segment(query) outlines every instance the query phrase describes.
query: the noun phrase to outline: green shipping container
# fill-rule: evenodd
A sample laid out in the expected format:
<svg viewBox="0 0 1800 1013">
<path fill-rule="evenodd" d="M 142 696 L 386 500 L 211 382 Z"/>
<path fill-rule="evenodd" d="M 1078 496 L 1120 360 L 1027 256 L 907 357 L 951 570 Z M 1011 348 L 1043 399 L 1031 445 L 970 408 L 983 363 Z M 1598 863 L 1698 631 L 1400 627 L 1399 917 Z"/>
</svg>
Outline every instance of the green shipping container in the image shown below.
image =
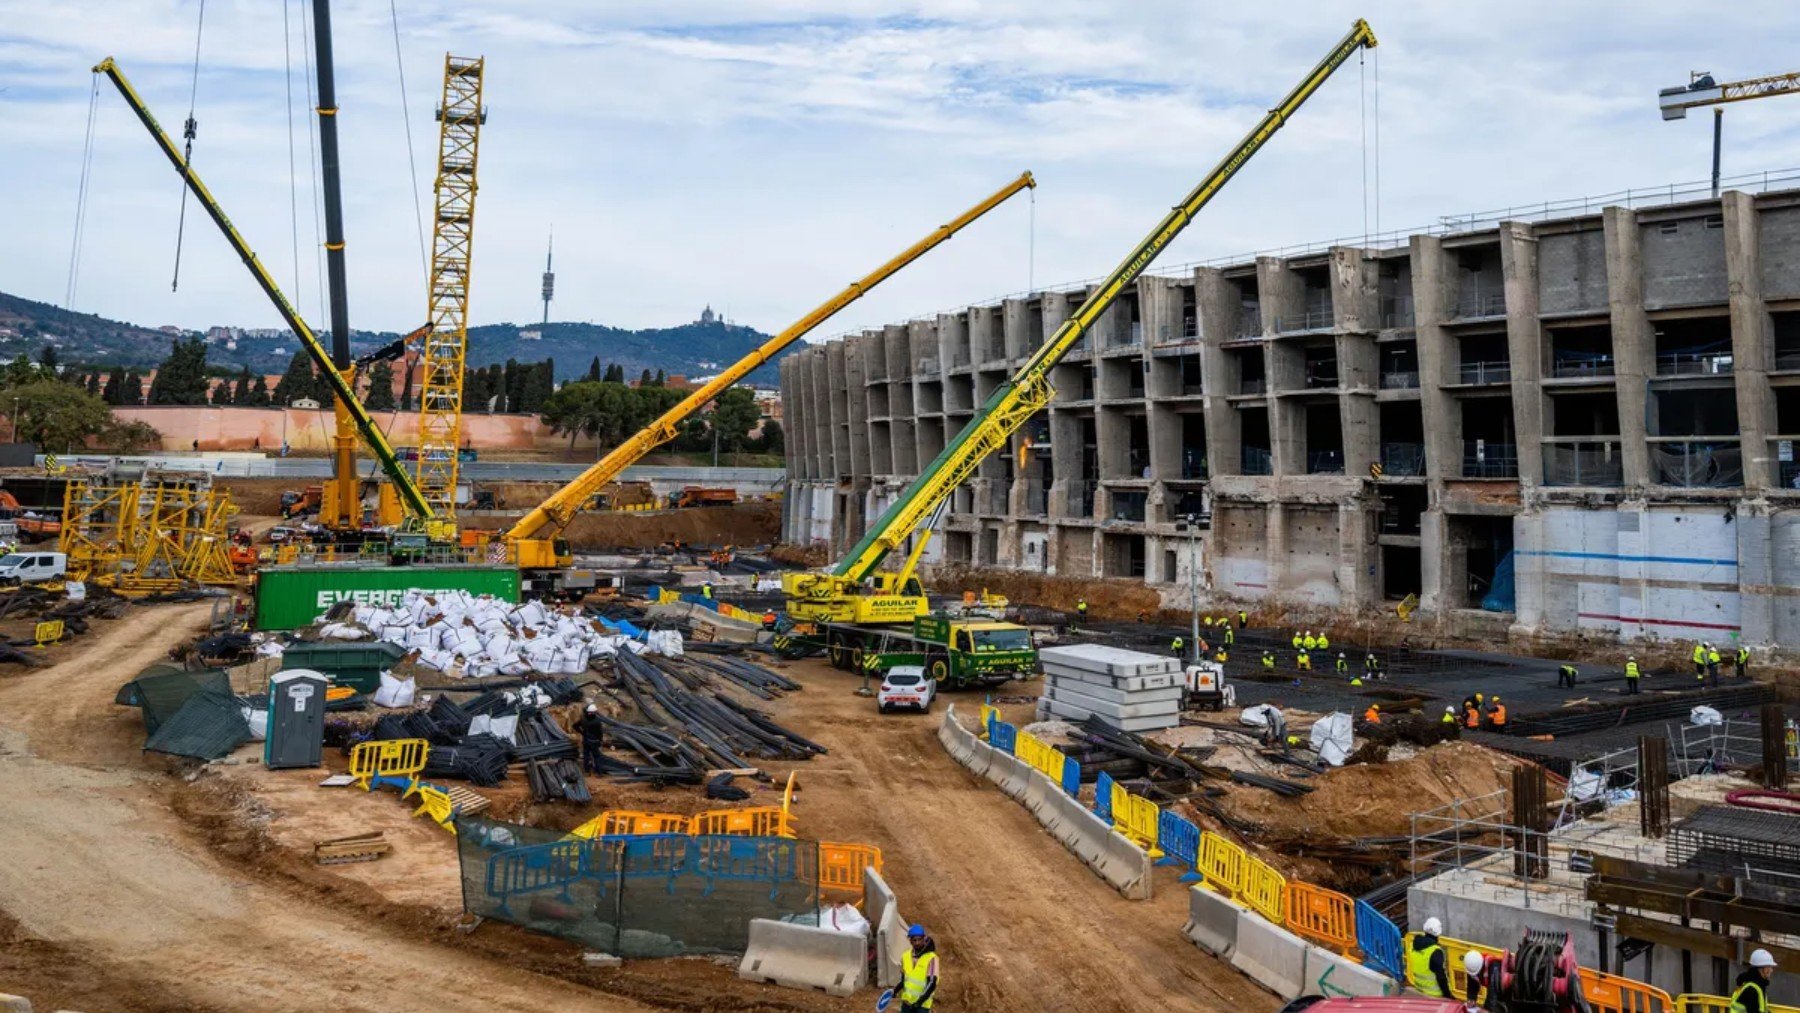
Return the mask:
<svg viewBox="0 0 1800 1013">
<path fill-rule="evenodd" d="M 296 565 L 260 569 L 256 589 L 256 628 L 260 630 L 284 630 L 307 626 L 332 605 L 346 599 L 373 605 L 389 605 L 398 601 L 409 589 L 417 588 L 427 592 L 465 590 L 476 595 L 486 594 L 513 604 L 520 600 L 520 574 L 516 568 L 493 566 L 436 566 L 364 567 L 333 565 Z"/>
</svg>

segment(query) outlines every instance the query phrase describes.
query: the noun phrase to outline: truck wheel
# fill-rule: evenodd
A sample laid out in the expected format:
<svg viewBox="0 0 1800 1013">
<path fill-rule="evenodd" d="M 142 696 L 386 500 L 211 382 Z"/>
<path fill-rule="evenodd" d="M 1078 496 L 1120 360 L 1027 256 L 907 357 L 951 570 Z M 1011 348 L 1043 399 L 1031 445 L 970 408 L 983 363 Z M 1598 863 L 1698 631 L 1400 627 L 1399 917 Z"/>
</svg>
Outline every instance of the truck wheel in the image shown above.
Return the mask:
<svg viewBox="0 0 1800 1013">
<path fill-rule="evenodd" d="M 846 671 L 850 670 L 852 664 L 854 649 L 845 634 L 837 632 L 833 632 L 828 635 L 828 657 L 831 665 L 835 668 Z"/>
<path fill-rule="evenodd" d="M 928 666 L 928 673 L 935 683 L 942 685 L 949 679 L 950 671 L 947 659 L 940 657 L 930 659 Z"/>
</svg>

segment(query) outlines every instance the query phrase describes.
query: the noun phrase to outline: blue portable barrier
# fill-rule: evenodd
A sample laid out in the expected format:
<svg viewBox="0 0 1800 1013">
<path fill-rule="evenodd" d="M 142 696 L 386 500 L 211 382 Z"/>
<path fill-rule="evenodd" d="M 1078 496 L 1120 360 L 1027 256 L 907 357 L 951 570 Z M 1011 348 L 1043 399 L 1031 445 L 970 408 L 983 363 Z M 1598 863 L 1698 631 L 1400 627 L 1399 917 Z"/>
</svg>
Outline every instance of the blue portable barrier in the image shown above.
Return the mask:
<svg viewBox="0 0 1800 1013">
<path fill-rule="evenodd" d="M 1094 812 L 1110 824 L 1113 820 L 1111 805 L 1111 798 L 1114 781 L 1107 772 L 1101 772 L 1098 776 L 1096 783 Z"/>
<path fill-rule="evenodd" d="M 1017 729 L 1010 724 L 995 720 L 990 729 L 989 744 L 1009 754 L 1014 754 L 1016 746 Z"/>
<path fill-rule="evenodd" d="M 1393 922 L 1364 901 L 1355 901 L 1355 924 L 1358 947 L 1364 955 L 1364 964 L 1403 982 L 1405 977 L 1402 933 Z"/>
<path fill-rule="evenodd" d="M 1175 865 L 1191 872 L 1196 870 L 1200 843 L 1200 830 L 1194 823 L 1169 810 L 1163 809 L 1159 817 L 1157 846 L 1163 850 L 1165 857 L 1159 860 L 1159 864 Z"/>
<path fill-rule="evenodd" d="M 1081 768 L 1079 762 L 1072 758 L 1065 756 L 1063 771 L 1062 788 L 1070 797 L 1078 797 L 1081 779 Z"/>
</svg>

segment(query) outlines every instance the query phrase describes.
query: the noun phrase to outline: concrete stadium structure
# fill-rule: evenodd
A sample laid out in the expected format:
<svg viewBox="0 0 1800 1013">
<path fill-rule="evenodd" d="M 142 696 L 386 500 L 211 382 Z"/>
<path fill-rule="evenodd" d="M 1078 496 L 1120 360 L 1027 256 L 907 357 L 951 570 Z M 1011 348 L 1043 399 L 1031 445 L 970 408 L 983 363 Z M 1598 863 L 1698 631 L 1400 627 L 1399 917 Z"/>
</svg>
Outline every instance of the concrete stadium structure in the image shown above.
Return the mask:
<svg viewBox="0 0 1800 1013">
<path fill-rule="evenodd" d="M 1366 245 L 1344 244 L 1143 278 L 1054 371 L 1054 402 L 954 496 L 926 558 L 1085 577 L 1142 578 L 1184 604 L 1192 566 L 1208 596 L 1363 610 L 1410 594 L 1458 633 L 1566 633 L 1788 645 L 1800 637 L 1800 190 L 1763 188 L 1708 197 L 1491 217 Z M 1087 294 L 1080 289 L 1035 293 L 814 345 L 781 362 L 789 478 L 784 537 L 843 550 Z"/>
</svg>

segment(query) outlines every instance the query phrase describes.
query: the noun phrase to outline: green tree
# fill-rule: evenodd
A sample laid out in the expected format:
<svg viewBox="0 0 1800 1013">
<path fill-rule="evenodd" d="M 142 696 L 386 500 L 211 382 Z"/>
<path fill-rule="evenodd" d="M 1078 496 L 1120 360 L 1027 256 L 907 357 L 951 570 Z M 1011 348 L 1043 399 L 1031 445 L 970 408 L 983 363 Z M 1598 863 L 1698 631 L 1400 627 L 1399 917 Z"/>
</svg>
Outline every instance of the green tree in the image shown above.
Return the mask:
<svg viewBox="0 0 1800 1013">
<path fill-rule="evenodd" d="M 540 411 L 555 390 L 554 372 L 555 368 L 553 359 L 547 359 L 540 363 L 523 368 L 524 377 L 521 392 L 521 402 L 517 409 L 522 412 L 533 413 Z"/>
<path fill-rule="evenodd" d="M 259 375 L 252 378 L 248 393 L 241 403 L 251 406 L 260 407 L 268 407 L 271 403 L 271 395 L 264 377 Z"/>
<path fill-rule="evenodd" d="M 127 371 L 122 382 L 122 388 L 118 404 L 132 406 L 143 404 L 143 379 L 140 373 L 134 369 Z"/>
<path fill-rule="evenodd" d="M 124 389 L 126 372 L 123 366 L 114 366 L 109 371 L 103 387 L 100 392 L 101 400 L 110 405 L 117 405 L 121 403 Z"/>
<path fill-rule="evenodd" d="M 41 369 L 45 376 L 53 379 L 58 376 L 58 356 L 54 344 L 46 344 L 40 349 L 39 360 Z"/>
<path fill-rule="evenodd" d="M 659 387 L 665 386 L 666 378 L 664 371 L 660 368 L 656 370 L 653 380 L 653 385 Z"/>
<path fill-rule="evenodd" d="M 3 376 L 0 376 L 0 384 L 7 387 L 20 386 L 33 382 L 41 377 L 38 368 L 22 350 L 5 368 Z"/>
<path fill-rule="evenodd" d="M 123 424 L 115 418 L 110 418 L 108 424 L 97 436 L 94 442 L 99 449 L 112 453 L 135 453 L 160 448 L 162 439 L 160 432 L 148 423 L 137 419 Z"/>
<path fill-rule="evenodd" d="M 413 391 L 414 377 L 414 370 L 407 366 L 402 373 L 402 389 L 399 404 L 400 410 L 409 411 L 415 408 Z M 464 403 L 467 404 L 467 386 L 465 381 L 464 392 Z M 465 380 L 467 375 L 465 369 Z"/>
<path fill-rule="evenodd" d="M 596 355 L 591 362 L 588 371 L 582 379 L 585 382 L 600 382 L 602 379 L 602 371 L 600 361 Z"/>
<path fill-rule="evenodd" d="M 83 384 L 84 389 L 90 394 L 97 397 L 100 396 L 100 389 L 101 379 L 99 371 L 96 370 L 88 373 Z"/>
<path fill-rule="evenodd" d="M 206 367 L 206 349 L 203 339 L 196 337 L 185 341 L 178 339 L 172 340 L 170 354 L 159 366 L 151 385 L 149 398 L 152 405 L 195 405 L 207 403 L 209 384 Z"/>
<path fill-rule="evenodd" d="M 755 395 L 750 389 L 742 387 L 731 387 L 726 390 L 714 401 L 710 423 L 718 435 L 718 445 L 721 450 L 729 452 L 739 452 L 748 444 L 750 431 L 756 426 L 761 417 L 761 412 L 755 402 Z"/>
<path fill-rule="evenodd" d="M 294 354 L 285 372 L 273 391 L 273 399 L 276 404 L 286 406 L 299 398 L 314 397 L 314 371 L 312 363 L 306 352 L 300 351 Z"/>
<path fill-rule="evenodd" d="M 394 377 L 392 366 L 388 361 L 382 360 L 375 363 L 370 369 L 368 375 L 369 388 L 364 398 L 365 407 L 370 410 L 393 410 L 396 405 L 393 389 Z"/>
<path fill-rule="evenodd" d="M 784 432 L 779 421 L 773 418 L 763 420 L 761 433 L 751 444 L 751 448 L 754 452 L 766 454 L 782 454 L 785 450 Z"/>
<path fill-rule="evenodd" d="M 240 405 L 248 404 L 251 388 L 251 374 L 246 364 L 234 380 L 231 398 L 233 403 Z"/>
<path fill-rule="evenodd" d="M 37 379 L 22 385 L 6 387 L 0 394 L 0 399 L 14 410 L 14 425 L 21 438 L 46 450 L 62 452 L 86 445 L 88 438 L 99 436 L 114 421 L 110 411 L 104 403 L 73 386 L 46 379 Z"/>
<path fill-rule="evenodd" d="M 617 363 L 608 365 L 602 378 L 605 382 L 615 382 L 623 384 L 625 381 L 624 369 L 622 365 Z"/>
</svg>

